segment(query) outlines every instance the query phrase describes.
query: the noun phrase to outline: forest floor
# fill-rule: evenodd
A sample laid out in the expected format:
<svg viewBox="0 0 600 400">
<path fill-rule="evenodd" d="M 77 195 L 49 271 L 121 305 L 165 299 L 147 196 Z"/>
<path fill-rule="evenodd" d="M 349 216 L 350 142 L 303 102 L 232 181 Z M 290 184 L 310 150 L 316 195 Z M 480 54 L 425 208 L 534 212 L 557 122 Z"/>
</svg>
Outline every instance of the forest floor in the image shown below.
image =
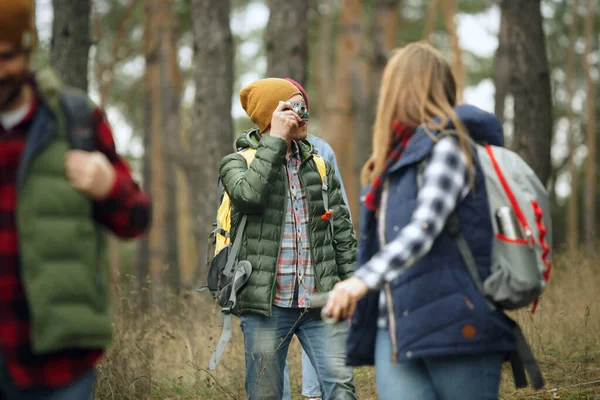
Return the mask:
<svg viewBox="0 0 600 400">
<path fill-rule="evenodd" d="M 244 369 L 243 338 L 237 322 L 234 327 L 231 340 L 217 371 L 209 372 L 206 367 L 220 334 L 219 315 L 207 294 L 191 294 L 182 299 L 169 301 L 150 317 L 141 317 L 131 302 L 132 293 L 120 294 L 116 306 L 115 341 L 99 368 L 96 399 L 244 399 Z M 532 400 L 544 399 L 581 400 L 600 399 L 600 275 L 600 257 L 585 260 L 578 255 L 563 255 L 555 258 L 550 284 L 534 316 L 524 309 L 510 315 L 519 322 L 539 362 L 546 381 L 546 388 L 537 392 L 529 389 L 515 390 L 509 364 L 503 371 L 500 399 L 511 400 L 523 399 Z M 356 394 L 360 400 L 378 399 L 373 368 L 356 368 L 355 373 Z M 288 357 L 294 399 L 300 399 L 301 370 L 300 363 L 300 345 L 294 337 Z"/>
</svg>

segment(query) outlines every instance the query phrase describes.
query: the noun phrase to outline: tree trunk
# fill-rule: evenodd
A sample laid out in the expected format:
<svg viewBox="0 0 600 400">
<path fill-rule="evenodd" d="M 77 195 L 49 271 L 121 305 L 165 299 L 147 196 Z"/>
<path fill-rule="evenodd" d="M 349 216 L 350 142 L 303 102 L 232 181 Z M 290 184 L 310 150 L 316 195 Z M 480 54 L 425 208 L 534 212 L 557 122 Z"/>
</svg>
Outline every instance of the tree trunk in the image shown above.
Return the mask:
<svg viewBox="0 0 600 400">
<path fill-rule="evenodd" d="M 344 182 L 355 224 L 358 224 L 358 178 L 355 174 L 355 147 L 353 131 L 353 115 L 354 109 L 352 87 L 352 65 L 358 61 L 361 39 L 361 14 L 362 8 L 360 0 L 342 0 L 341 12 L 336 41 L 336 53 L 334 85 L 327 100 L 327 109 L 324 124 L 324 135 L 336 154 L 339 166 Z"/>
<path fill-rule="evenodd" d="M 505 100 L 508 93 L 510 78 L 510 59 L 508 45 L 508 26 L 506 22 L 506 13 L 501 13 L 500 25 L 498 39 L 499 41 L 494 60 L 494 75 L 495 97 L 495 113 L 502 124 L 504 123 L 505 113 Z"/>
<path fill-rule="evenodd" d="M 308 18 L 309 0 L 295 0 L 291 2 L 287 0 L 273 0 L 269 2 L 270 14 L 265 35 L 265 43 L 267 58 L 267 76 L 283 78 L 289 77 L 304 85 L 306 85 L 308 52 Z"/>
<path fill-rule="evenodd" d="M 145 81 L 146 103 L 145 133 L 150 136 L 150 146 L 145 148 L 149 155 L 150 181 L 153 203 L 153 227 L 148 235 L 149 241 L 149 268 L 151 279 L 152 304 L 161 304 L 162 274 L 165 258 L 166 209 L 165 160 L 164 142 L 163 135 L 167 133 L 164 128 L 169 122 L 168 113 L 171 97 L 164 85 L 169 85 L 169 69 L 170 63 L 168 49 L 171 44 L 169 40 L 170 31 L 169 16 L 171 12 L 171 2 L 167 0 L 148 0 L 146 4 L 145 35 L 144 50 L 146 65 Z"/>
<path fill-rule="evenodd" d="M 233 41 L 229 23 L 230 7 L 230 0 L 191 0 L 192 27 L 195 44 L 195 70 L 194 77 L 196 89 L 190 140 L 191 150 L 191 167 L 188 171 L 192 200 L 192 208 L 195 240 L 199 248 L 198 261 L 206 260 L 206 242 L 216 216 L 217 204 L 217 186 L 220 158 L 233 151 L 233 122 L 231 116 L 233 81 Z M 199 279 L 202 270 L 197 267 L 195 281 Z"/>
<path fill-rule="evenodd" d="M 574 91 L 573 86 L 574 75 L 575 53 L 574 49 L 576 40 L 578 35 L 577 29 L 578 25 L 578 0 L 571 0 L 571 12 L 572 18 L 569 28 L 569 45 L 567 51 L 566 82 L 565 80 L 566 89 L 567 117 L 569 129 L 568 133 L 569 147 L 569 169 L 571 180 L 571 192 L 568 203 L 567 232 L 567 242 L 569 252 L 574 253 L 579 247 L 579 215 L 578 204 L 579 198 L 578 194 L 579 180 L 578 178 L 579 172 L 575 162 L 576 141 L 575 118 L 572 104 Z"/>
<path fill-rule="evenodd" d="M 597 147 L 596 136 L 595 84 L 592 76 L 590 62 L 591 54 L 594 48 L 594 20 L 597 8 L 596 4 L 596 0 L 587 0 L 587 5 L 586 16 L 584 25 L 585 45 L 583 61 L 583 67 L 585 75 L 586 97 L 585 110 L 587 122 L 586 127 L 586 143 L 588 151 L 585 168 L 584 203 L 585 212 L 584 227 L 584 239 L 586 247 L 586 253 L 591 255 L 595 249 L 596 241 L 597 237 L 596 232 L 596 194 L 597 178 L 596 169 L 597 165 L 596 158 L 596 153 Z"/>
<path fill-rule="evenodd" d="M 65 84 L 87 91 L 88 83 L 88 60 L 90 44 L 90 22 L 91 0 L 52 0 L 53 4 L 54 14 L 50 60 L 52 66 L 57 70 L 59 75 Z"/>
<path fill-rule="evenodd" d="M 148 312 L 150 305 L 150 249 L 150 239 L 149 235 L 144 235 L 140 241 L 138 252 L 136 259 L 136 275 L 139 292 L 139 305 L 142 312 Z M 148 196 L 154 200 L 153 196 L 152 173 L 152 162 L 151 151 L 153 143 L 153 138 L 151 132 L 145 130 L 143 144 L 144 148 L 142 177 L 143 175 L 143 187 Z M 149 106 L 148 101 L 146 101 L 145 108 L 147 114 Z M 151 232 L 155 229 L 152 226 Z M 155 215 L 152 220 L 155 221 Z M 157 212 L 154 209 L 153 213 Z M 153 226 L 156 224 L 153 221 Z"/>
<path fill-rule="evenodd" d="M 519 111 L 514 115 L 514 148 L 534 170 L 543 183 L 547 183 L 551 170 L 551 163 L 550 152 L 553 134 L 552 99 L 548 62 L 545 46 L 545 39 L 542 24 L 540 0 L 502 0 L 501 5 L 501 11 L 506 18 L 508 43 L 508 51 L 511 56 L 509 64 L 510 78 L 509 90 L 514 98 L 514 109 Z"/>
<path fill-rule="evenodd" d="M 317 47 L 316 66 L 314 75 L 315 79 L 315 89 L 318 98 L 312 103 L 317 105 L 317 114 L 322 131 L 327 115 L 327 101 L 332 85 L 333 74 L 332 69 L 332 45 L 333 39 L 331 40 L 319 40 L 316 44 Z M 318 8 L 319 13 L 318 34 L 320 38 L 333 38 L 335 34 L 333 18 L 335 14 L 334 9 L 334 0 L 323 0 Z M 311 111 L 315 109 L 314 105 Z"/>
<path fill-rule="evenodd" d="M 446 27 L 449 35 L 453 54 L 453 71 L 455 76 L 457 88 L 457 101 L 458 103 L 462 102 L 463 96 L 463 92 L 465 85 L 465 75 L 462 56 L 462 52 L 457 32 L 457 28 L 454 19 L 457 13 L 457 7 L 456 0 L 443 0 L 443 8 Z"/>
<path fill-rule="evenodd" d="M 99 60 L 100 52 L 96 50 L 96 58 L 94 61 L 94 78 L 99 94 L 99 107 L 104 110 L 111 89 L 114 83 L 114 70 L 118 61 L 117 56 L 121 47 L 123 42 L 126 23 L 130 20 L 132 14 L 139 4 L 141 0 L 133 0 L 124 12 L 116 28 L 116 34 L 112 44 L 112 53 L 113 57 L 105 66 Z M 120 240 L 113 234 L 109 232 L 107 241 L 108 257 L 111 274 L 111 278 L 114 285 L 118 286 L 122 280 L 120 275 L 121 269 Z M 93 12 L 93 41 L 97 42 L 102 39 L 100 28 L 100 16 L 95 7 Z"/>
<path fill-rule="evenodd" d="M 440 0 L 431 0 L 431 4 L 430 4 L 425 23 L 423 38 L 426 41 L 430 41 L 430 38 L 435 29 L 437 18 Z"/>
<path fill-rule="evenodd" d="M 357 110 L 354 116 L 354 135 L 356 144 L 355 165 L 354 175 L 360 188 L 360 172 L 371 154 L 372 148 L 372 135 L 382 74 L 388 59 L 390 51 L 395 47 L 398 27 L 400 0 L 375 0 L 367 34 L 362 42 L 361 61 L 358 75 L 361 79 L 353 79 L 354 83 L 353 96 L 356 100 L 356 106 Z"/>
<path fill-rule="evenodd" d="M 180 155 L 176 151 L 181 145 L 181 133 L 180 108 L 182 92 L 181 76 L 178 61 L 177 36 L 174 3 L 168 0 L 169 9 L 165 16 L 165 30 L 161 39 L 161 46 L 163 55 L 160 59 L 161 79 L 160 84 L 161 100 L 162 128 L 161 137 L 163 141 L 165 174 L 166 200 L 165 220 L 166 226 L 166 263 L 168 267 L 169 287 L 175 294 L 179 294 L 181 289 L 181 272 L 179 258 L 178 216 L 180 211 L 178 207 L 177 159 Z M 172 148 L 167 145 L 174 141 L 180 145 Z"/>
</svg>

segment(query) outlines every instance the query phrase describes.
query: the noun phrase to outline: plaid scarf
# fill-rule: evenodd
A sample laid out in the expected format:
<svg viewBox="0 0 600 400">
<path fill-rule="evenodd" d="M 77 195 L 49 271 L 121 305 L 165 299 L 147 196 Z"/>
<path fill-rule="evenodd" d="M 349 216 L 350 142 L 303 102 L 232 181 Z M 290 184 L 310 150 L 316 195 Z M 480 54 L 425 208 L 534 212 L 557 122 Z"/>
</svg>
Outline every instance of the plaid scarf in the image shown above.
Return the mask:
<svg viewBox="0 0 600 400">
<path fill-rule="evenodd" d="M 370 189 L 366 195 L 365 202 L 366 207 L 373 211 L 377 211 L 380 203 L 383 186 L 383 183 L 386 179 L 388 170 L 399 160 L 414 133 L 414 129 L 404 125 L 398 121 L 394 121 L 392 125 L 394 134 L 392 145 L 387 157 L 385 169 L 372 181 Z"/>
</svg>

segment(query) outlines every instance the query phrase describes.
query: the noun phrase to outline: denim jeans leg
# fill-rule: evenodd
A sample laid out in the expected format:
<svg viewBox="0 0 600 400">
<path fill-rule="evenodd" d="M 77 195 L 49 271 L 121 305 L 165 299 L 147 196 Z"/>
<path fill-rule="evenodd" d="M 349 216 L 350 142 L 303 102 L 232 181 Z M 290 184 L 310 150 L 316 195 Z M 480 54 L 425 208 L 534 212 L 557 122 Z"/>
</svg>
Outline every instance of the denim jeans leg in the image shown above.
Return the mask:
<svg viewBox="0 0 600 400">
<path fill-rule="evenodd" d="M 483 354 L 467 355 L 450 357 L 428 358 L 425 361 L 440 400 L 498 400 L 502 364 L 506 358 L 506 354 L 500 353 L 485 353 Z"/>
<path fill-rule="evenodd" d="M 345 350 L 348 327 L 346 323 L 342 323 L 331 325 L 326 324 L 319 320 L 315 320 L 308 316 L 298 327 L 297 333 L 302 345 L 317 373 L 322 391 L 323 399 L 328 400 L 352 400 L 356 399 L 352 368 L 346 365 Z"/>
<path fill-rule="evenodd" d="M 309 358 L 303 348 L 302 351 L 302 396 L 309 398 L 321 398 L 321 392 L 317 373 L 311 363 Z M 282 400 L 291 400 L 291 387 L 288 362 L 286 360 L 284 372 L 284 387 Z"/>
<path fill-rule="evenodd" d="M 320 386 L 317 373 L 311 362 L 309 357 L 304 349 L 302 349 L 302 396 L 310 398 L 318 398 L 322 397 Z"/>
<path fill-rule="evenodd" d="M 283 395 L 285 361 L 288 349 L 293 333 L 294 325 L 300 314 L 299 309 L 288 309 L 273 307 L 273 312 L 271 317 L 262 316 L 253 314 L 246 314 L 241 317 L 241 326 L 244 336 L 244 340 L 246 367 L 246 378 L 245 385 L 247 398 L 253 400 L 263 399 L 280 400 Z"/>
<path fill-rule="evenodd" d="M 423 360 L 403 361 L 396 364 L 392 363 L 392 351 L 391 342 L 388 329 L 379 329 L 377 334 L 375 352 L 375 363 L 376 381 L 380 400 L 393 400 L 397 399 L 408 400 L 438 400 L 435 390 L 430 378 L 425 364 Z"/>
<path fill-rule="evenodd" d="M 284 374 L 284 383 L 282 400 L 291 400 L 291 385 L 289 373 L 289 365 L 287 361 L 287 359 L 285 363 Z"/>
</svg>

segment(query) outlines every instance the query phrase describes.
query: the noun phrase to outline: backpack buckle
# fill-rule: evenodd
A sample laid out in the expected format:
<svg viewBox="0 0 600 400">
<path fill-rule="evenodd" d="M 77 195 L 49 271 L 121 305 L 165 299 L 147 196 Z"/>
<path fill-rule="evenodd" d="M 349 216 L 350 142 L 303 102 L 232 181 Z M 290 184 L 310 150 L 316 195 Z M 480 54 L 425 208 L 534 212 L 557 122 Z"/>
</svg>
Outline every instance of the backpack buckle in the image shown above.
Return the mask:
<svg viewBox="0 0 600 400">
<path fill-rule="evenodd" d="M 234 305 L 233 302 L 229 301 L 222 307 L 222 313 L 226 314 L 230 314 L 232 311 Z"/>
</svg>

